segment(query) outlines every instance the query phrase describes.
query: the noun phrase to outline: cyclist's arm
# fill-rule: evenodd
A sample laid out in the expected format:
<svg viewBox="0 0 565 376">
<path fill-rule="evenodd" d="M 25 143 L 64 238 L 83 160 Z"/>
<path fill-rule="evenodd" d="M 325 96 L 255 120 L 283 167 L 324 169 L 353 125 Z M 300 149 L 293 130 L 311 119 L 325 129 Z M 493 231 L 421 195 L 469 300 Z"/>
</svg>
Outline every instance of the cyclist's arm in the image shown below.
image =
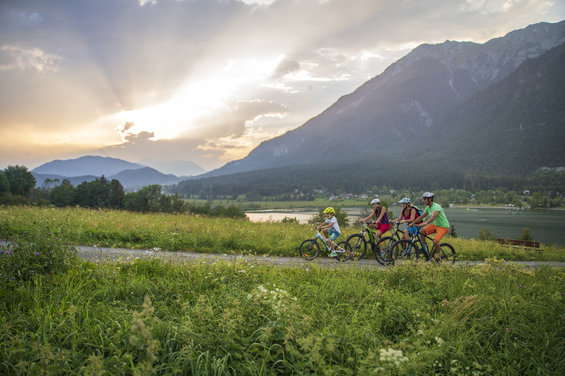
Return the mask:
<svg viewBox="0 0 565 376">
<path fill-rule="evenodd" d="M 373 210 L 369 216 L 365 218 L 360 219 L 360 222 L 366 222 L 371 219 L 374 215 L 375 214 L 375 210 Z"/>
<path fill-rule="evenodd" d="M 419 224 L 428 214 L 424 212 L 423 211 L 422 215 L 421 215 L 413 221 L 409 223 L 409 226 L 414 226 L 414 224 Z"/>
<path fill-rule="evenodd" d="M 426 226 L 434 221 L 439 214 L 439 211 L 434 211 L 432 215 L 427 221 L 422 224 L 424 226 Z"/>
</svg>

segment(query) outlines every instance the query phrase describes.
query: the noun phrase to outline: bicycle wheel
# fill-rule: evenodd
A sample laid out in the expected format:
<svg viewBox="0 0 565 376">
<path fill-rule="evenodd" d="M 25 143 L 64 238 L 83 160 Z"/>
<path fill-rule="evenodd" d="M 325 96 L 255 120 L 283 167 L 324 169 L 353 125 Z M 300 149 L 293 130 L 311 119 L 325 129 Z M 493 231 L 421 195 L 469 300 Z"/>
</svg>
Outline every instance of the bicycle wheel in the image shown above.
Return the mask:
<svg viewBox="0 0 565 376">
<path fill-rule="evenodd" d="M 447 243 L 440 243 L 441 259 L 441 261 L 447 261 L 455 264 L 456 254 L 455 250 L 453 246 Z"/>
<path fill-rule="evenodd" d="M 336 250 L 337 252 L 337 256 L 335 257 L 336 261 L 341 262 L 347 261 L 351 256 L 351 249 L 347 241 L 342 241 L 338 243 L 337 244 Z"/>
<path fill-rule="evenodd" d="M 392 237 L 384 237 L 379 240 L 375 246 L 373 250 L 375 258 L 380 264 L 385 265 L 392 263 L 392 259 L 390 251 L 392 247 L 397 240 Z"/>
<path fill-rule="evenodd" d="M 358 261 L 359 259 L 363 258 L 366 252 L 367 248 L 367 242 L 361 234 L 353 234 L 348 237 L 346 241 L 349 245 L 351 254 L 350 258 L 354 261 Z"/>
<path fill-rule="evenodd" d="M 398 260 L 414 260 L 419 258 L 421 253 L 420 249 L 414 244 L 410 240 L 402 239 L 393 244 L 392 248 L 389 252 L 390 257 L 393 264 Z"/>
<path fill-rule="evenodd" d="M 300 245 L 299 250 L 300 255 L 307 260 L 311 260 L 317 257 L 319 254 L 320 249 L 318 244 L 315 239 L 308 239 L 303 241 Z"/>
</svg>

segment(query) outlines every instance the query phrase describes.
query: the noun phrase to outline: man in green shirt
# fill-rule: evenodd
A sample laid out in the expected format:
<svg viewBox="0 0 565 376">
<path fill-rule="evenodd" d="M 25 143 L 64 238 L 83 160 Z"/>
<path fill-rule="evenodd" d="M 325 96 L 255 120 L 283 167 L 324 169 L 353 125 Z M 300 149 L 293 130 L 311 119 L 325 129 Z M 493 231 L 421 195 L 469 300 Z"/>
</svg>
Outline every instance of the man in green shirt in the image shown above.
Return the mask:
<svg viewBox="0 0 565 376">
<path fill-rule="evenodd" d="M 433 202 L 434 198 L 434 194 L 430 192 L 426 192 L 421 196 L 426 206 L 421 216 L 415 219 L 410 225 L 417 223 L 417 226 L 422 227 L 419 232 L 424 235 L 436 234 L 433 240 L 435 257 L 439 259 L 441 256 L 439 241 L 449 232 L 450 225 L 444 212 L 440 205 Z M 430 215 L 429 219 L 423 222 L 421 222 L 426 216 Z"/>
</svg>

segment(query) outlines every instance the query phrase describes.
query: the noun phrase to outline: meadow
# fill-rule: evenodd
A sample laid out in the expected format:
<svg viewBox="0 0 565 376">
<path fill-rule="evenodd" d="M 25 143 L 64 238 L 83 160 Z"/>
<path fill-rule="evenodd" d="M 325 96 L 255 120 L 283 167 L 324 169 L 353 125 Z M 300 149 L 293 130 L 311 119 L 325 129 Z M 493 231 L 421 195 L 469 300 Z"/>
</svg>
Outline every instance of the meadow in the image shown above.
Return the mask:
<svg viewBox="0 0 565 376">
<path fill-rule="evenodd" d="M 178 249 L 201 244 L 200 250 L 228 251 L 228 238 L 239 236 L 249 250 L 292 252 L 287 246 L 267 248 L 273 240 L 289 243 L 312 232 L 308 226 L 276 223 L 254 224 L 250 222 L 156 214 L 146 215 L 112 211 L 74 209 L 0 208 L 0 235 L 15 242 L 0 248 L 0 326 L 0 374 L 21 375 L 79 374 L 84 375 L 323 375 L 508 375 L 525 374 L 552 375 L 565 373 L 565 291 L 565 270 L 547 267 L 531 269 L 491 257 L 478 265 L 438 265 L 430 263 L 409 263 L 389 268 L 361 268 L 350 262 L 338 268 L 326 268 L 308 263 L 294 267 L 267 265 L 245 260 L 187 263 L 164 259 L 122 260 L 91 262 L 79 260 L 67 242 L 123 242 L 128 245 L 148 247 L 179 238 Z M 466 244 L 468 252 L 488 247 L 490 243 Z M 202 242 L 206 235 L 222 240 Z"/>
<path fill-rule="evenodd" d="M 516 375 L 521 374 L 556 375 L 565 373 L 565 308 L 563 287 L 565 275 L 562 269 L 544 268 L 529 270 L 520 265 L 493 260 L 481 265 L 460 267 L 425 264 L 407 265 L 386 269 L 295 267 L 267 266 L 239 261 L 208 264 L 177 264 L 155 259 L 97 264 L 82 262 L 62 273 L 36 275 L 27 281 L 7 283 L 0 292 L 0 326 L 3 332 L 0 347 L 0 374 L 23 375 L 79 374 L 83 375 L 303 375 Z"/>
<path fill-rule="evenodd" d="M 314 231 L 311 226 L 294 223 L 271 222 L 257 223 L 237 219 L 201 217 L 178 214 L 155 213 L 149 214 L 137 213 L 115 210 L 97 210 L 78 208 L 55 209 L 51 208 L 1 206 L 0 211 L 0 237 L 5 239 L 26 233 L 31 228 L 39 225 L 72 245 L 94 245 L 102 247 L 113 247 L 147 249 L 156 248 L 173 251 L 192 251 L 196 252 L 282 256 L 297 256 L 300 243 L 305 239 L 313 237 Z M 565 247 L 547 244 L 542 244 L 543 252 L 502 246 L 493 241 L 486 241 L 446 237 L 446 241 L 455 246 L 458 260 L 479 261 L 489 258 L 496 258 L 510 260 L 565 261 Z M 342 228 L 344 238 L 353 233 L 358 232 L 360 228 Z"/>
</svg>

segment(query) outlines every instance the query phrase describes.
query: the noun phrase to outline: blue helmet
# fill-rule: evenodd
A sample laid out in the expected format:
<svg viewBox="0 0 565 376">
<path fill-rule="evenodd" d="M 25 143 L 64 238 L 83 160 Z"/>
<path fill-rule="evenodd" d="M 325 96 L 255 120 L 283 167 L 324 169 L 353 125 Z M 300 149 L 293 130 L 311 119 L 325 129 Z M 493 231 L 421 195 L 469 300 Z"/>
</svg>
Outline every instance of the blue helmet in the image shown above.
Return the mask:
<svg viewBox="0 0 565 376">
<path fill-rule="evenodd" d="M 399 202 L 399 203 L 404 204 L 409 204 L 411 202 L 410 198 L 406 197 L 402 199 Z"/>
</svg>

